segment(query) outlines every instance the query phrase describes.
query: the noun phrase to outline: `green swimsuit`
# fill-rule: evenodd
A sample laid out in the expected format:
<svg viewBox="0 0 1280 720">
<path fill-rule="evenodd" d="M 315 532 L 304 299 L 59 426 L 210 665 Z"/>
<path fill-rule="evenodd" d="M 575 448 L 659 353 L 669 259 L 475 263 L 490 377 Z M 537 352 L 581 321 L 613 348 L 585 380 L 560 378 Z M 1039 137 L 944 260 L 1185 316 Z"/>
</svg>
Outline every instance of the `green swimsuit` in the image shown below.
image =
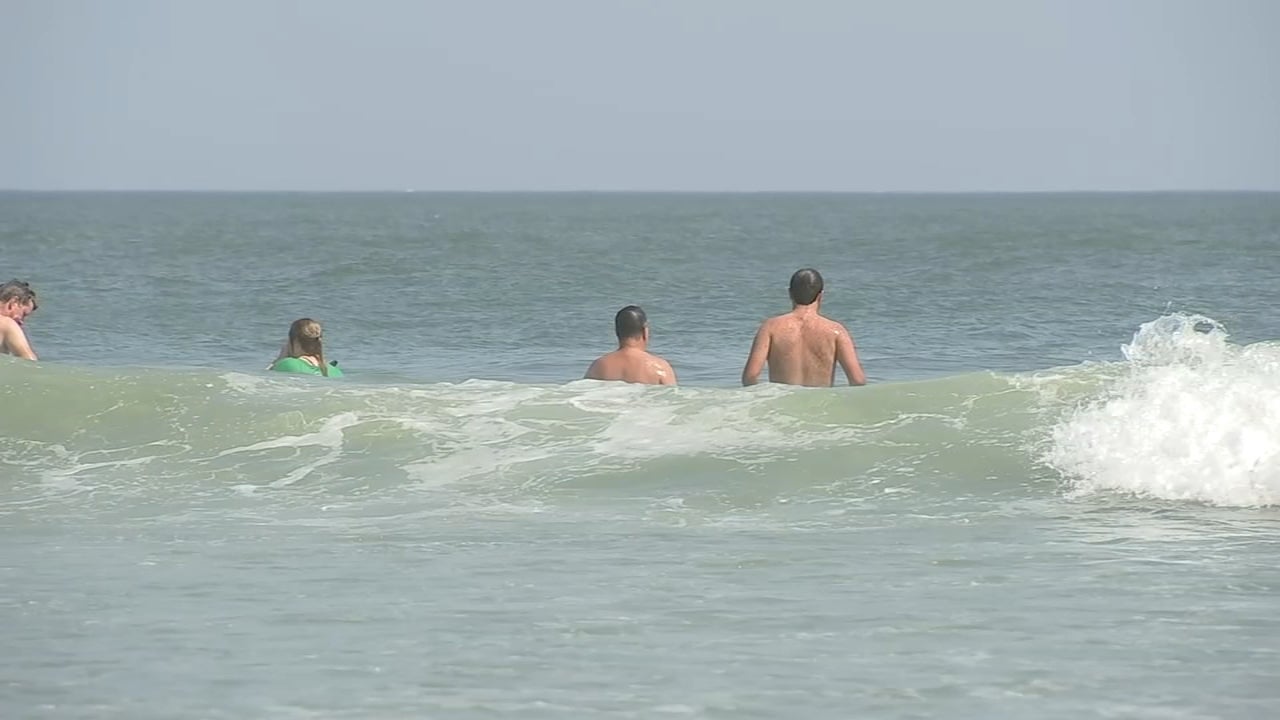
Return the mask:
<svg viewBox="0 0 1280 720">
<path fill-rule="evenodd" d="M 281 372 L 316 375 L 321 375 L 321 369 L 299 358 L 289 357 L 278 359 L 272 366 L 271 370 Z M 330 365 L 328 369 L 328 377 L 342 377 L 342 372 L 335 365 Z"/>
</svg>

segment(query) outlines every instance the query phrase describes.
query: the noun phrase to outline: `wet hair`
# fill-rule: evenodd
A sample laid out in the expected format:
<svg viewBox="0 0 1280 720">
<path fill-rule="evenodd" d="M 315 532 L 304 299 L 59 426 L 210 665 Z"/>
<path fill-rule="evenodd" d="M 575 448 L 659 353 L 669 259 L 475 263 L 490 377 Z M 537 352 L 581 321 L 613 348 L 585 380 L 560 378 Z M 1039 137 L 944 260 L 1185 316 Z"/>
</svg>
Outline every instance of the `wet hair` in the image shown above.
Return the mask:
<svg viewBox="0 0 1280 720">
<path fill-rule="evenodd" d="M 36 294 L 27 282 L 14 279 L 0 285 L 0 306 L 12 301 L 16 301 L 23 305 L 30 304 L 33 312 L 37 309 Z"/>
<path fill-rule="evenodd" d="M 639 306 L 630 305 L 619 310 L 615 317 L 615 332 L 619 340 L 641 337 L 647 324 L 647 318 L 645 313 Z"/>
<path fill-rule="evenodd" d="M 822 293 L 824 285 L 822 275 L 816 270 L 809 267 L 795 271 L 790 280 L 789 293 L 792 300 L 796 305 L 811 305 L 818 297 Z"/>
<path fill-rule="evenodd" d="M 322 326 L 316 321 L 309 318 L 300 318 L 291 324 L 288 337 L 288 355 L 295 358 L 307 355 L 316 357 L 322 374 L 328 377 L 328 366 L 324 357 L 322 343 Z"/>
</svg>

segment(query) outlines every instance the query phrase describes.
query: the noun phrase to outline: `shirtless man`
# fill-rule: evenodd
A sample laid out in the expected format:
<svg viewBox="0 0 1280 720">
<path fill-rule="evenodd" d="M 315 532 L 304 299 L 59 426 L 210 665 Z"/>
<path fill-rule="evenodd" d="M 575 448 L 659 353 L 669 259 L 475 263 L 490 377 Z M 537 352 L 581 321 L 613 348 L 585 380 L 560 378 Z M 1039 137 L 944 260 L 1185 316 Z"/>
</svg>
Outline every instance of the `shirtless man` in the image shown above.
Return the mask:
<svg viewBox="0 0 1280 720">
<path fill-rule="evenodd" d="M 12 280 L 0 285 L 0 352 L 31 360 L 37 360 L 37 356 L 31 348 L 27 339 L 23 325 L 26 318 L 37 310 L 36 294 L 25 281 Z"/>
<path fill-rule="evenodd" d="M 602 356 L 594 361 L 586 372 L 586 379 L 662 385 L 676 385 L 676 375 L 670 364 L 664 359 L 647 351 L 649 332 L 646 315 L 640 307 L 632 305 L 621 309 L 615 316 L 615 329 L 619 344 L 619 349 Z"/>
<path fill-rule="evenodd" d="M 834 381 L 835 366 L 838 361 L 851 385 L 865 385 L 866 379 L 850 335 L 842 324 L 819 315 L 823 291 L 823 279 L 815 269 L 800 269 L 791 276 L 789 292 L 794 306 L 790 312 L 766 320 L 758 330 L 742 375 L 743 386 L 755 385 L 767 362 L 770 382 L 816 387 L 830 387 Z"/>
</svg>

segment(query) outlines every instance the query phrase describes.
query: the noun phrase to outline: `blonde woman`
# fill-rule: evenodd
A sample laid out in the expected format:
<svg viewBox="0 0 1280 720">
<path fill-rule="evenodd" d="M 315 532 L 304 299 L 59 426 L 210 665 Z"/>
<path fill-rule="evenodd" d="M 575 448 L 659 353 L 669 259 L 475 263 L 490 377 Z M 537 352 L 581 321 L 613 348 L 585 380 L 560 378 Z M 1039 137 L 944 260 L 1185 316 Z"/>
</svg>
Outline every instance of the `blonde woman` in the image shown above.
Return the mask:
<svg viewBox="0 0 1280 720">
<path fill-rule="evenodd" d="M 288 338 L 278 358 L 267 369 L 282 372 L 317 375 L 328 377 L 342 377 L 342 372 L 337 368 L 336 363 L 330 364 L 325 362 L 322 340 L 322 328 L 319 323 L 309 318 L 302 318 L 293 322 L 289 331 Z"/>
</svg>

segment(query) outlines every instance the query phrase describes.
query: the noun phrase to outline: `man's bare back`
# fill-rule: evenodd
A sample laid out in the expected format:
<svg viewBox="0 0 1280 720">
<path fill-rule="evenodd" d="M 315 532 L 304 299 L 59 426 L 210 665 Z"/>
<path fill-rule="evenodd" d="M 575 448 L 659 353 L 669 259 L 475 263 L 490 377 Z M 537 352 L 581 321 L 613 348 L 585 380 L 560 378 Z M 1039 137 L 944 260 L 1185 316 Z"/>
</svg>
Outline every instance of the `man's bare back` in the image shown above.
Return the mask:
<svg viewBox="0 0 1280 720">
<path fill-rule="evenodd" d="M 850 385 L 864 385 L 866 380 L 851 337 L 844 325 L 819 315 L 822 286 L 821 276 L 812 270 L 797 271 L 792 281 L 793 303 L 798 296 L 808 304 L 796 304 L 790 312 L 766 320 L 758 330 L 742 375 L 743 385 L 754 385 L 767 363 L 769 382 L 816 387 L 828 387 L 833 384 L 835 367 L 838 363 L 845 373 Z"/>
<path fill-rule="evenodd" d="M 632 305 L 619 310 L 615 318 L 615 331 L 619 344 L 619 348 L 596 359 L 587 370 L 586 379 L 662 385 L 673 385 L 677 384 L 675 372 L 666 360 L 647 351 L 649 332 L 647 317 L 640 307 Z"/>
<path fill-rule="evenodd" d="M 676 384 L 675 372 L 666 360 L 639 348 L 627 347 L 608 353 L 593 362 L 586 374 L 587 379 L 647 384 L 672 385 Z"/>
</svg>

